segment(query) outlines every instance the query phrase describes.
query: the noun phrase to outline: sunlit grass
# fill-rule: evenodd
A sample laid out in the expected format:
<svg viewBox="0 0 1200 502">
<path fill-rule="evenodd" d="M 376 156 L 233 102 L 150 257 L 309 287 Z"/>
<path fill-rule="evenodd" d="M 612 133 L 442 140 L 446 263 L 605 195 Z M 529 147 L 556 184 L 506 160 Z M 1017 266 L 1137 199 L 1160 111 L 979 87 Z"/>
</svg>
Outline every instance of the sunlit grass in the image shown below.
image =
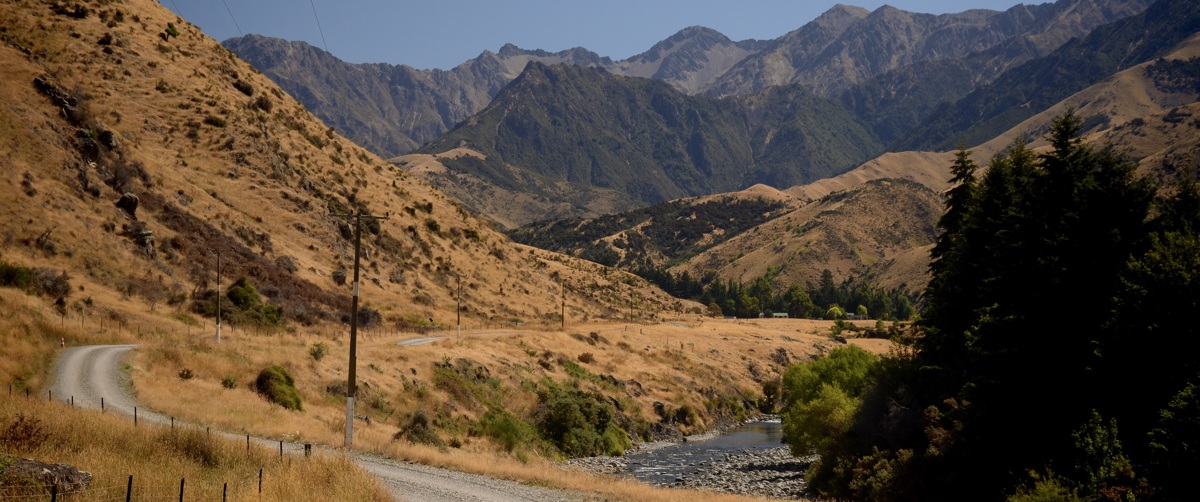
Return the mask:
<svg viewBox="0 0 1200 502">
<path fill-rule="evenodd" d="M 88 490 L 69 499 L 82 501 L 123 499 L 131 475 L 135 497 L 178 496 L 181 479 L 188 500 L 220 500 L 224 489 L 230 501 L 251 500 L 325 501 L 332 500 L 382 501 L 391 499 L 375 480 L 341 456 L 318 453 L 308 458 L 291 452 L 281 457 L 276 450 L 229 440 L 196 427 L 180 426 L 175 428 L 142 424 L 135 426 L 128 416 L 74 408 L 64 403 L 4 394 L 0 400 L 0 449 L 8 456 L 29 458 L 48 463 L 63 463 L 91 473 L 93 480 Z M 5 488 L 0 485 L 0 495 L 33 494 L 43 488 Z M 12 425 L 19 420 L 33 424 L 34 434 L 16 433 Z M 262 472 L 262 489 L 259 493 L 260 468 Z"/>
</svg>

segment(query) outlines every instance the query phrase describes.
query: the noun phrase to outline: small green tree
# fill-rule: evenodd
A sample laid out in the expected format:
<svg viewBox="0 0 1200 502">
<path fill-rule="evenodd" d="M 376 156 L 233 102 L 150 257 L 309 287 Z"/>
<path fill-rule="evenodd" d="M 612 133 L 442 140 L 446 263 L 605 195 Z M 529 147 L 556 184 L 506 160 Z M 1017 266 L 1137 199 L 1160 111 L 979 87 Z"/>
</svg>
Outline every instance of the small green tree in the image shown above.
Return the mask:
<svg viewBox="0 0 1200 502">
<path fill-rule="evenodd" d="M 799 455 L 822 449 L 830 439 L 839 436 L 849 428 L 860 403 L 860 399 L 869 386 L 873 370 L 878 361 L 877 357 L 854 345 L 833 349 L 828 356 L 812 362 L 794 365 L 785 372 L 783 379 L 783 410 L 782 415 L 785 438 L 794 453 Z"/>
</svg>

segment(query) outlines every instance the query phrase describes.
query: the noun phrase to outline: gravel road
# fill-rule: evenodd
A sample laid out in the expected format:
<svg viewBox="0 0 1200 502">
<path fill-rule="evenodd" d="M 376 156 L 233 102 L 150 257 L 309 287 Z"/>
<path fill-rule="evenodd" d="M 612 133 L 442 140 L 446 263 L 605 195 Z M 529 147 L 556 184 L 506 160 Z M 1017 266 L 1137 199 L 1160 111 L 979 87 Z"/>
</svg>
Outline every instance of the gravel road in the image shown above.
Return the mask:
<svg viewBox="0 0 1200 502">
<path fill-rule="evenodd" d="M 584 500 L 591 499 L 582 494 L 526 485 L 510 481 L 394 460 L 355 452 L 352 457 L 357 464 L 380 481 L 397 500 L 420 502 L 478 501 L 483 502 L 542 502 Z M 54 372 L 54 383 L 50 389 L 56 399 L 67 401 L 73 398 L 76 406 L 99 409 L 102 397 L 105 409 L 132 415 L 137 401 L 128 393 L 129 383 L 119 363 L 135 345 L 112 345 L 108 346 L 81 346 L 64 350 L 57 359 Z M 170 423 L 169 417 L 138 408 L 138 419 L 161 423 Z M 289 451 L 299 451 L 303 445 L 284 443 Z M 256 438 L 260 442 L 270 445 L 279 445 L 278 441 Z M 244 436 L 226 433 L 230 437 L 236 439 Z M 341 451 L 333 448 L 326 448 L 330 451 Z"/>
</svg>

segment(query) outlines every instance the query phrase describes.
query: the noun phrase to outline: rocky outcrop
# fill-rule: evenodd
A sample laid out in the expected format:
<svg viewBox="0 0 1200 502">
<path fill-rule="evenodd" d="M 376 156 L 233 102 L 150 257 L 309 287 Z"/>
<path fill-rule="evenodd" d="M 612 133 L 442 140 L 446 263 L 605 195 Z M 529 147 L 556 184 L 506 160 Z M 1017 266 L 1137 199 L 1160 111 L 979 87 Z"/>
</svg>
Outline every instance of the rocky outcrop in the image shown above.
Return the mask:
<svg viewBox="0 0 1200 502">
<path fill-rule="evenodd" d="M 63 464 L 50 464 L 22 458 L 17 460 L 3 471 L 4 483 L 19 486 L 43 486 L 47 494 L 53 491 L 59 494 L 75 493 L 84 491 L 89 487 L 92 480 L 92 474 L 69 465 Z"/>
</svg>

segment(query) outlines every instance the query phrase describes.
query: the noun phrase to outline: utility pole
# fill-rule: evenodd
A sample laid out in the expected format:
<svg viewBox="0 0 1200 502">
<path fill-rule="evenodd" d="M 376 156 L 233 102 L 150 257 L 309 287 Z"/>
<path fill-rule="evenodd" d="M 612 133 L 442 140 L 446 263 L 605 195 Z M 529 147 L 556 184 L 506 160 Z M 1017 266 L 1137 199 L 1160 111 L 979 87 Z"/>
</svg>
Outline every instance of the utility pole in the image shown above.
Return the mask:
<svg viewBox="0 0 1200 502">
<path fill-rule="evenodd" d="M 216 283 L 217 295 L 217 307 L 216 330 L 216 340 L 218 344 L 221 342 L 221 271 L 220 250 L 218 249 L 209 251 L 215 253 L 217 262 L 217 279 Z"/>
<path fill-rule="evenodd" d="M 456 273 L 457 281 L 458 282 L 457 289 L 457 321 L 456 319 L 457 327 L 457 336 L 461 338 L 461 322 L 462 300 L 462 286 L 461 275 Z"/>
<path fill-rule="evenodd" d="M 330 213 L 334 216 L 353 218 L 354 230 L 354 262 L 353 291 L 350 317 L 351 321 L 349 365 L 348 373 L 346 421 L 344 447 L 348 448 L 352 447 L 352 442 L 354 411 L 354 402 L 357 394 L 356 381 L 356 340 L 358 321 L 359 299 L 360 289 L 359 272 L 361 237 L 361 219 L 387 220 L 390 214 L 379 216 L 364 214 L 359 210 L 351 214 L 342 214 Z"/>
</svg>

